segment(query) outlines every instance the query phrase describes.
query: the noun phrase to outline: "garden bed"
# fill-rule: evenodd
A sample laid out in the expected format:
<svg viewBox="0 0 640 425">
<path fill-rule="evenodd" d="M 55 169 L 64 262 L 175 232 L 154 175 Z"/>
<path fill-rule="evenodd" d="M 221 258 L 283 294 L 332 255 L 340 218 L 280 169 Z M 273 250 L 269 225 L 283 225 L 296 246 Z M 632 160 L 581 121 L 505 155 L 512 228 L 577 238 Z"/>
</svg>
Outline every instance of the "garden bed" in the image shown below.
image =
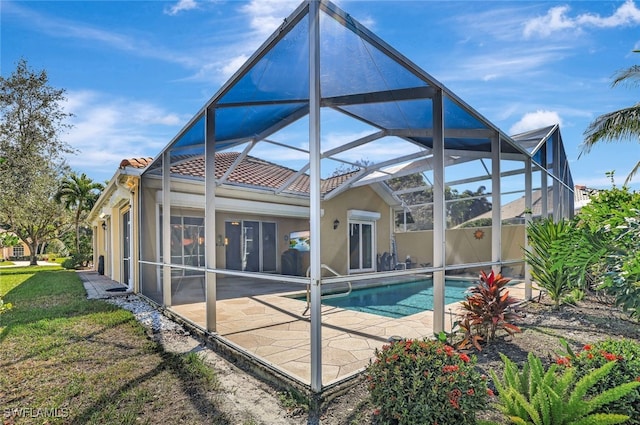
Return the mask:
<svg viewBox="0 0 640 425">
<path fill-rule="evenodd" d="M 478 359 L 478 366 L 487 376 L 493 368 L 499 375 L 502 369 L 501 352 L 520 365 L 525 361 L 529 352 L 533 352 L 547 364 L 554 362 L 563 349 L 560 338 L 565 339 L 573 349 L 578 350 L 585 345 L 610 338 L 629 339 L 640 343 L 640 322 L 632 320 L 619 309 L 603 303 L 594 297 L 588 297 L 574 305 L 565 305 L 556 310 L 548 299 L 544 298 L 539 302 L 531 301 L 520 306 L 520 310 L 524 317 L 515 323 L 522 328 L 522 332 L 510 337 L 505 333 L 499 335 L 498 339 L 487 346 L 480 352 L 475 352 Z M 334 400 L 324 407 L 322 415 L 322 424 L 336 425 L 357 424 L 374 424 L 373 407 L 367 402 L 368 394 L 366 386 L 363 382 L 348 393 Z M 490 412 L 481 416 L 496 421 L 500 420 L 500 415 Z"/>
</svg>

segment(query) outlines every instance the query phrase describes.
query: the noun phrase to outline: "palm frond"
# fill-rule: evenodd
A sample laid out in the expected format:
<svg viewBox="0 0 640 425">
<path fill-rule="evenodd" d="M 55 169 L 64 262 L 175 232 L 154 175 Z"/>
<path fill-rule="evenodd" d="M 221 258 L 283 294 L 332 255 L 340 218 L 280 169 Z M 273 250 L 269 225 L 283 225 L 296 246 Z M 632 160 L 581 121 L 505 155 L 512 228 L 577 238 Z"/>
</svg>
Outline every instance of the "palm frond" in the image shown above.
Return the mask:
<svg viewBox="0 0 640 425">
<path fill-rule="evenodd" d="M 640 169 L 640 161 L 639 161 L 630 172 L 626 178 L 624 184 L 626 186 L 628 185 L 634 176 Z"/>
<path fill-rule="evenodd" d="M 640 103 L 633 106 L 604 114 L 592 121 L 584 133 L 585 138 L 581 148 L 580 156 L 583 154 L 588 153 L 597 142 L 617 142 L 620 140 L 633 139 L 637 140 L 640 139 Z"/>
<path fill-rule="evenodd" d="M 640 65 L 635 65 L 626 69 L 619 71 L 616 75 L 611 85 L 613 87 L 614 87 L 621 83 L 627 83 L 634 86 L 638 85 L 640 82 Z"/>
</svg>

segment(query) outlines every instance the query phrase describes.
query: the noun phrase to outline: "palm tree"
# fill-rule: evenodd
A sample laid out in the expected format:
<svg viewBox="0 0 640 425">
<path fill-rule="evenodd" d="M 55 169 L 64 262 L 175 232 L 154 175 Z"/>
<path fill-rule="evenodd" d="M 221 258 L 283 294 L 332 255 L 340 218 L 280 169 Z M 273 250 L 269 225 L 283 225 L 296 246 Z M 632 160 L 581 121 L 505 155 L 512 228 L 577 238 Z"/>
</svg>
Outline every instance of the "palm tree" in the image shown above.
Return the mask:
<svg viewBox="0 0 640 425">
<path fill-rule="evenodd" d="M 84 173 L 79 176 L 73 172 L 63 180 L 59 189 L 55 196 L 56 201 L 63 204 L 67 210 L 75 212 L 74 224 L 75 226 L 75 242 L 76 254 L 80 254 L 80 222 L 83 211 L 90 211 L 93 207 L 104 187 L 101 183 L 95 182 Z"/>
<path fill-rule="evenodd" d="M 594 145 L 600 141 L 607 142 L 616 142 L 626 139 L 630 139 L 640 141 L 640 102 L 632 106 L 604 114 L 598 117 L 592 122 L 584 133 L 585 138 L 580 155 L 589 152 Z M 640 82 L 640 65 L 635 65 L 618 73 L 612 83 L 612 88 L 621 83 L 625 83 L 636 85 Z M 625 185 L 629 183 L 638 170 L 640 170 L 640 160 L 630 172 L 625 181 Z M 640 52 L 637 50 L 633 52 Z"/>
</svg>

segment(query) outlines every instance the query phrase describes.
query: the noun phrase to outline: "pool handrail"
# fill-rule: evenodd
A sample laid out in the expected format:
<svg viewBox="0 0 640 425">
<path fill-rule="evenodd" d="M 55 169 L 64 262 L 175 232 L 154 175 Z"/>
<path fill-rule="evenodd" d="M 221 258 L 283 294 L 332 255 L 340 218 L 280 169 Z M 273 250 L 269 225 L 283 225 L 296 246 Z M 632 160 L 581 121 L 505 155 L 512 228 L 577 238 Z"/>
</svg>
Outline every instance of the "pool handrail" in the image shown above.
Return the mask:
<svg viewBox="0 0 640 425">
<path fill-rule="evenodd" d="M 348 290 L 346 292 L 334 293 L 325 295 L 321 295 L 321 299 L 329 299 L 333 298 L 344 297 L 350 295 L 352 291 L 352 286 L 351 281 L 346 282 L 348 286 Z M 307 283 L 306 297 L 307 305 L 305 312 L 309 310 L 310 304 L 310 283 Z M 336 276 L 341 276 L 335 270 L 325 264 L 321 264 L 321 268 L 325 269 L 332 273 Z M 310 275 L 310 266 L 305 273 L 308 278 Z"/>
</svg>

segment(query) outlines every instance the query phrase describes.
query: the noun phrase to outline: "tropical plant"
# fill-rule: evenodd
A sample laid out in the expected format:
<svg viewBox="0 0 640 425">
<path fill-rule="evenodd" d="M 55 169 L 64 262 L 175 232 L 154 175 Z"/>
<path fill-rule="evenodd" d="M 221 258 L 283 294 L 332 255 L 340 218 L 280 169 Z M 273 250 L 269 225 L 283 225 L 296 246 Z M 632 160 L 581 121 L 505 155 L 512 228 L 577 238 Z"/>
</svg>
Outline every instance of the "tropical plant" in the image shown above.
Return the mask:
<svg viewBox="0 0 640 425">
<path fill-rule="evenodd" d="M 465 335 L 459 346 L 465 348 L 471 343 L 480 350 L 479 340 L 483 340 L 488 342 L 494 339 L 498 329 L 502 329 L 511 335 L 521 330 L 511 322 L 520 317 L 512 308 L 519 301 L 510 295 L 505 287 L 510 280 L 503 277 L 500 273 L 496 274 L 492 271 L 488 275 L 482 270 L 479 282 L 468 290 L 469 294 L 461 304 L 463 311 L 460 315 L 462 320 L 457 324 Z"/>
<path fill-rule="evenodd" d="M 591 397 L 586 397 L 587 393 L 612 370 L 615 364 L 611 362 L 589 372 L 576 380 L 576 368 L 560 368 L 559 364 L 553 364 L 545 371 L 540 359 L 530 352 L 520 372 L 516 364 L 501 353 L 504 365 L 503 380 L 499 379 L 492 369 L 491 374 L 498 393 L 498 409 L 508 416 L 512 423 L 520 425 L 532 424 L 539 425 L 618 424 L 629 420 L 629 415 L 609 413 L 600 413 L 599 408 L 620 399 L 638 387 L 640 382 L 629 382 L 601 392 Z"/>
<path fill-rule="evenodd" d="M 635 105 L 601 115 L 592 121 L 584 133 L 585 139 L 583 143 L 580 155 L 590 152 L 593 146 L 600 142 L 617 142 L 623 140 L 627 140 L 638 141 L 640 136 L 640 103 Z M 619 71 L 612 82 L 612 87 L 616 87 L 620 84 L 637 84 L 640 79 L 640 66 L 634 65 L 629 68 Z M 629 183 L 635 174 L 640 168 L 640 160 L 630 172 L 625 181 L 625 185 Z"/>
<path fill-rule="evenodd" d="M 423 340 L 402 340 L 386 345 L 380 350 L 376 350 L 376 360 L 368 367 L 366 375 L 377 423 L 392 424 L 476 424 L 476 412 L 486 408 L 487 394 L 486 378 L 475 369 L 476 357 L 457 352 L 454 348 L 439 341 L 425 339 Z"/>
<path fill-rule="evenodd" d="M 566 359 L 565 366 L 575 368 L 577 379 L 610 362 L 616 364 L 612 369 L 603 379 L 599 381 L 587 392 L 587 396 L 594 396 L 622 384 L 635 381 L 640 381 L 640 344 L 632 340 L 624 339 L 620 340 L 609 339 L 586 345 L 578 352 L 574 353 L 565 340 L 560 340 L 566 351 L 563 357 Z M 623 397 L 604 406 L 599 410 L 604 413 L 617 413 L 629 416 L 629 424 L 640 425 L 640 386 Z"/>
<path fill-rule="evenodd" d="M 20 240 L 15 234 L 8 232 L 4 232 L 0 233 L 0 248 L 5 247 L 10 247 L 18 245 L 19 244 Z"/>
<path fill-rule="evenodd" d="M 530 222 L 526 230 L 529 243 L 529 249 L 524 251 L 526 261 L 531 267 L 531 274 L 536 284 L 549 295 L 557 308 L 565 295 L 569 293 L 574 287 L 570 278 L 570 271 L 561 260 L 561 256 L 553 255 L 554 250 L 564 246 L 567 251 L 571 249 L 562 243 L 567 236 L 569 229 L 568 221 L 562 220 L 554 223 L 553 218 L 545 218 Z"/>
<path fill-rule="evenodd" d="M 640 238 L 640 193 L 631 192 L 626 188 L 613 188 L 594 194 L 589 202 L 571 223 L 563 237 L 552 244 L 550 255 L 554 259 L 553 264 L 554 270 L 562 268 L 568 272 L 570 280 L 580 287 L 586 289 L 597 289 L 599 293 L 604 293 L 613 296 L 617 305 L 621 306 L 632 315 L 640 315 L 640 259 L 637 254 L 637 242 Z"/>
<path fill-rule="evenodd" d="M 80 242 L 80 233 L 81 221 L 83 213 L 90 211 L 93 207 L 104 187 L 101 183 L 95 182 L 84 173 L 80 175 L 72 173 L 63 180 L 54 198 L 57 202 L 62 203 L 67 210 L 71 211 L 74 215 L 75 239 L 75 252 L 81 255 Z"/>
</svg>

